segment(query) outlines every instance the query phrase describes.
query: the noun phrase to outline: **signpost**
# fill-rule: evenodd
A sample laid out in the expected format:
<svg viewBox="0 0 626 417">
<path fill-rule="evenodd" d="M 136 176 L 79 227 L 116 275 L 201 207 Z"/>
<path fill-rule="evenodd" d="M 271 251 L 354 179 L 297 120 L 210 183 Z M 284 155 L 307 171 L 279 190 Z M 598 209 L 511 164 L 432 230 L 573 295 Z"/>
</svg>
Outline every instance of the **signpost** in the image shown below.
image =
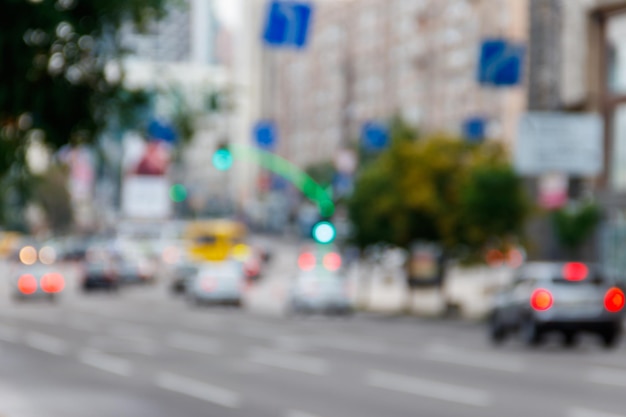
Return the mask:
<svg viewBox="0 0 626 417">
<path fill-rule="evenodd" d="M 258 122 L 254 127 L 253 132 L 253 136 L 256 143 L 260 148 L 270 151 L 274 150 L 276 146 L 278 134 L 277 133 L 277 129 L 274 121 L 264 120 Z"/>
<path fill-rule="evenodd" d="M 535 176 L 551 173 L 559 173 L 573 176 L 592 177 L 601 173 L 603 166 L 603 126 L 601 118 L 594 114 L 573 114 L 553 112 L 530 112 L 523 116 L 519 125 L 514 155 L 514 162 L 516 170 L 522 175 Z"/>
<path fill-rule="evenodd" d="M 481 47 L 478 74 L 478 80 L 480 84 L 490 85 L 499 87 L 506 86 L 513 86 L 518 85 L 521 81 L 521 74 L 523 66 L 524 50 L 524 46 L 516 44 L 504 39 L 488 39 L 483 41 Z"/>
<path fill-rule="evenodd" d="M 306 46 L 308 39 L 309 28 L 313 11 L 310 3 L 302 1 L 274 0 L 269 3 L 266 23 L 263 35 L 263 39 L 268 46 L 273 47 L 294 47 L 298 49 L 302 49 Z"/>
<path fill-rule="evenodd" d="M 480 117 L 473 117 L 465 120 L 462 127 L 463 136 L 468 142 L 475 143 L 480 142 L 486 138 L 487 119 Z"/>
<path fill-rule="evenodd" d="M 369 151 L 375 152 L 383 150 L 388 146 L 389 136 L 388 128 L 384 124 L 376 122 L 368 122 L 363 125 L 361 135 L 362 144 L 365 149 Z"/>
</svg>

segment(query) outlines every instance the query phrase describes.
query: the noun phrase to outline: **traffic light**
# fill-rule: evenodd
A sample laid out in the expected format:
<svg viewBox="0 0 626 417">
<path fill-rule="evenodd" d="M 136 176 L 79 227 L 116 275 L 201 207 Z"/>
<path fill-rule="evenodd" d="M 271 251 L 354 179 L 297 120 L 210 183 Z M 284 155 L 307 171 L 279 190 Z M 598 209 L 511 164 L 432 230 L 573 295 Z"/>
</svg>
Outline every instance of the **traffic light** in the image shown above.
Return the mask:
<svg viewBox="0 0 626 417">
<path fill-rule="evenodd" d="M 173 202 L 178 203 L 182 202 L 186 199 L 187 195 L 187 191 L 184 185 L 180 184 L 175 184 L 170 187 L 170 191 L 169 192 L 170 198 Z"/>
<path fill-rule="evenodd" d="M 336 236 L 336 231 L 335 226 L 331 223 L 327 221 L 321 221 L 314 225 L 312 232 L 312 236 L 314 240 L 318 243 L 323 244 L 328 244 L 333 242 Z"/>
<path fill-rule="evenodd" d="M 220 145 L 213 155 L 212 162 L 216 169 L 221 171 L 225 171 L 231 168 L 234 160 L 231 152 L 227 145 L 223 144 L 225 145 Z"/>
</svg>

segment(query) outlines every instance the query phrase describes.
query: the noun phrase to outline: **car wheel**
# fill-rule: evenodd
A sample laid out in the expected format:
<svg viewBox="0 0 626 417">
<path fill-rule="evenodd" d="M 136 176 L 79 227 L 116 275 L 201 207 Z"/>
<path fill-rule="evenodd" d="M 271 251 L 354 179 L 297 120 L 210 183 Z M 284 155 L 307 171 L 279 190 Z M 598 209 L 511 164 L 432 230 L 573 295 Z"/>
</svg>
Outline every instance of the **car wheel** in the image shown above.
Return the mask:
<svg viewBox="0 0 626 417">
<path fill-rule="evenodd" d="M 563 338 L 562 342 L 564 347 L 570 348 L 575 347 L 578 343 L 579 339 L 577 333 L 573 331 L 568 331 L 563 333 Z"/>
<path fill-rule="evenodd" d="M 524 344 L 528 346 L 533 347 L 540 345 L 543 341 L 543 334 L 537 323 L 533 319 L 528 318 L 522 323 L 520 331 L 521 338 Z"/>
<path fill-rule="evenodd" d="M 497 313 L 493 313 L 490 319 L 489 324 L 489 337 L 492 343 L 498 345 L 502 343 L 506 340 L 507 334 L 506 330 L 504 326 L 500 321 Z"/>
<path fill-rule="evenodd" d="M 621 335 L 619 331 L 615 330 L 606 330 L 601 335 L 601 339 L 603 347 L 610 349 L 617 347 L 619 343 Z"/>
</svg>

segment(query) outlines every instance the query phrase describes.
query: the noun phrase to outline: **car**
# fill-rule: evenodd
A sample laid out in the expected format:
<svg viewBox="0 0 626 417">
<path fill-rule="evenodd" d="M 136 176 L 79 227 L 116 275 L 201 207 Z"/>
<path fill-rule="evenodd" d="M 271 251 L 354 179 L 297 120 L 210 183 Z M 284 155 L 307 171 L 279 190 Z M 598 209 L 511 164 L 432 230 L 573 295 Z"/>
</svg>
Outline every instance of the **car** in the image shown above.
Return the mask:
<svg viewBox="0 0 626 417">
<path fill-rule="evenodd" d="M 101 259 L 97 259 L 95 260 L 87 260 L 84 264 L 81 287 L 84 292 L 101 289 L 112 291 L 119 289 L 119 277 L 114 267 L 111 262 Z"/>
<path fill-rule="evenodd" d="M 191 263 L 180 263 L 173 268 L 172 272 L 171 287 L 171 291 L 176 294 L 181 294 L 185 293 L 188 284 L 190 280 L 198 271 L 198 267 Z"/>
<path fill-rule="evenodd" d="M 303 272 L 296 279 L 295 283 L 292 288 L 290 298 L 290 312 L 294 314 L 339 314 L 346 315 L 352 313 L 352 308 L 346 286 L 346 279 L 334 273 L 326 271 L 319 271 L 315 272 Z"/>
<path fill-rule="evenodd" d="M 187 300 L 196 305 L 211 304 L 220 304 L 236 306 L 241 306 L 247 282 L 241 263 L 233 261 L 225 261 L 221 262 L 206 262 L 198 266 L 197 271 L 192 275 L 185 288 Z"/>
<path fill-rule="evenodd" d="M 496 345 L 502 342 L 510 335 L 517 333 L 526 345 L 535 346 L 543 342 L 546 334 L 550 332 L 561 332 L 565 346 L 572 346 L 576 344 L 579 333 L 586 332 L 597 334 L 605 348 L 615 347 L 619 342 L 622 332 L 623 309 L 625 300 L 623 291 L 617 284 L 616 280 L 600 267 L 596 265 L 577 262 L 530 262 L 519 268 L 511 285 L 495 296 L 493 307 L 489 316 L 489 336 Z"/>
<path fill-rule="evenodd" d="M 65 280 L 62 274 L 56 272 L 49 266 L 41 264 L 35 264 L 33 265 L 20 265 L 14 270 L 13 277 L 13 299 L 17 301 L 23 301 L 27 299 L 46 299 L 50 301 L 55 301 L 59 294 L 64 290 L 65 284 Z"/>
<path fill-rule="evenodd" d="M 117 275 L 121 284 L 141 284 L 154 282 L 154 269 L 151 262 L 145 258 L 133 258 L 126 256 L 115 257 L 115 267 Z"/>
<path fill-rule="evenodd" d="M 299 271 L 290 292 L 289 303 L 289 311 L 294 314 L 311 314 L 315 313 L 328 314 L 349 314 L 353 311 L 348 291 L 347 280 L 340 272 L 341 256 L 335 252 L 319 253 L 312 251 L 306 251 L 298 258 Z"/>
</svg>

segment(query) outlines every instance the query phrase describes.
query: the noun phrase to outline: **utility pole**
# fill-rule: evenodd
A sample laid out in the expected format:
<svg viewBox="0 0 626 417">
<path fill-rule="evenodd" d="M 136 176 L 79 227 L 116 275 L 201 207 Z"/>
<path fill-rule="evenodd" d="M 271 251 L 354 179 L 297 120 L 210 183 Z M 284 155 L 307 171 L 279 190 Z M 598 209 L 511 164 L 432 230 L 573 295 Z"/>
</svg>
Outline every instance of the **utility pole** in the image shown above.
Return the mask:
<svg viewBox="0 0 626 417">
<path fill-rule="evenodd" d="M 561 17 L 561 0 L 529 0 L 529 36 L 528 97 L 528 111 L 560 111 L 560 83 L 562 48 L 560 39 L 562 22 Z M 558 247 L 552 225 L 549 218 L 543 218 L 531 220 L 527 231 L 528 235 L 533 237 L 536 248 L 536 256 L 541 259 L 558 257 Z M 528 181 L 528 187 L 532 198 L 536 200 L 538 196 L 538 180 L 534 178 Z"/>
</svg>

